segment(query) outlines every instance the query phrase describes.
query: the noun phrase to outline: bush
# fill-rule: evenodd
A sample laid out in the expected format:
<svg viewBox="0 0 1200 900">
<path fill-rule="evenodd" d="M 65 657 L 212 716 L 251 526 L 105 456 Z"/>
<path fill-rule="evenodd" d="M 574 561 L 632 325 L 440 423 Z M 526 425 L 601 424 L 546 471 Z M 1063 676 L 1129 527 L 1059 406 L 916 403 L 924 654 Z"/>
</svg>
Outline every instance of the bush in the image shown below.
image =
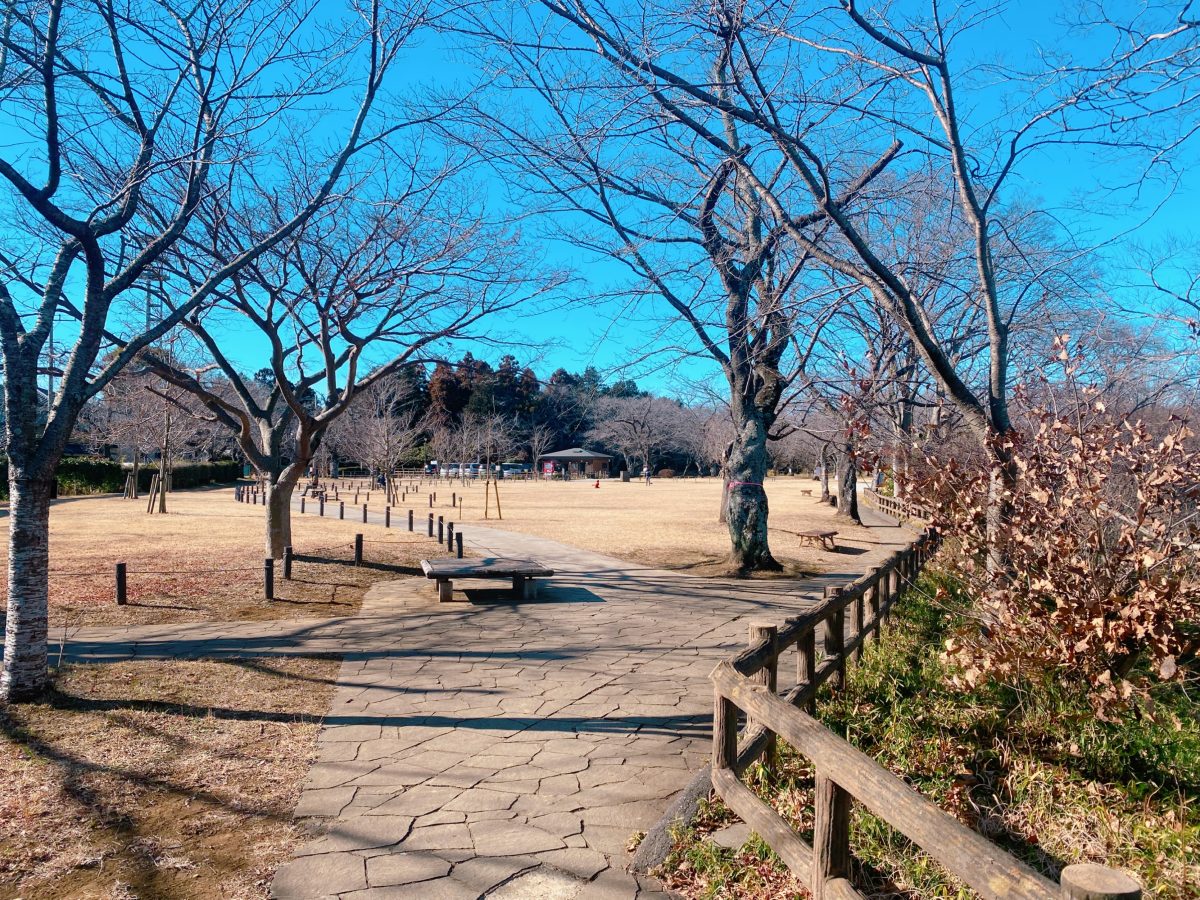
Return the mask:
<svg viewBox="0 0 1200 900">
<path fill-rule="evenodd" d="M 59 495 L 89 495 L 122 492 L 129 469 L 118 462 L 98 457 L 65 457 L 60 461 L 56 474 Z M 202 486 L 213 483 L 227 483 L 237 480 L 241 473 L 241 464 L 235 461 L 226 460 L 213 463 L 176 464 L 172 470 L 172 483 L 175 490 Z M 148 490 L 153 476 L 158 470 L 157 463 L 139 466 L 138 480 L 140 492 Z M 0 460 L 0 499 L 8 500 L 8 460 Z"/>
<path fill-rule="evenodd" d="M 675 477 L 675 473 L 673 469 L 666 468 L 658 470 L 657 477 L 669 479 Z"/>
</svg>

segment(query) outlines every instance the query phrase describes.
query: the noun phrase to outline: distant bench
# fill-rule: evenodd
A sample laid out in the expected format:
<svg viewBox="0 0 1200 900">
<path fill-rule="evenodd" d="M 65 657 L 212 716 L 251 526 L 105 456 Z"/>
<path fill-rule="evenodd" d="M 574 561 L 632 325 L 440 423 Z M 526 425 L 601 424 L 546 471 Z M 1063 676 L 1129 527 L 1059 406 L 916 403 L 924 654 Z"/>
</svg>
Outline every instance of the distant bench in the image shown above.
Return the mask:
<svg viewBox="0 0 1200 900">
<path fill-rule="evenodd" d="M 511 579 L 513 592 L 517 599 L 535 599 L 537 583 L 534 579 L 552 577 L 556 572 L 538 563 L 528 560 L 490 558 L 486 559 L 470 559 L 442 558 L 431 560 L 422 560 L 421 565 L 426 577 L 437 582 L 439 602 L 451 602 L 454 579 Z"/>
<path fill-rule="evenodd" d="M 833 530 L 810 530 L 797 533 L 801 544 L 807 544 L 830 550 L 837 550 L 836 544 L 834 539 L 838 532 Z"/>
</svg>

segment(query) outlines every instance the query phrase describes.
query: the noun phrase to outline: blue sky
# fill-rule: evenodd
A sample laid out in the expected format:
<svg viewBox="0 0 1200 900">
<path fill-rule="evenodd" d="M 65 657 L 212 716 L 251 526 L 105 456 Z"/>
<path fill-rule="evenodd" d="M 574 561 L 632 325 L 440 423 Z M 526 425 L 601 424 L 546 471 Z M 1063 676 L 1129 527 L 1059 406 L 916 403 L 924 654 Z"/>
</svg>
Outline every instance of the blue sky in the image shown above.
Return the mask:
<svg viewBox="0 0 1200 900">
<path fill-rule="evenodd" d="M 717 375 L 713 365 L 695 360 L 672 366 L 663 358 L 645 359 L 642 351 L 664 313 L 661 306 L 630 311 L 616 300 L 594 305 L 586 299 L 606 291 L 625 278 L 625 270 L 605 260 L 588 257 L 565 243 L 552 241 L 544 247 L 549 261 L 572 268 L 577 278 L 556 304 L 520 311 L 492 324 L 492 335 L 514 345 L 513 353 L 543 376 L 560 367 L 578 371 L 591 364 L 618 377 L 636 377 L 643 386 L 667 393 L 686 393 L 685 381 Z M 1100 244 L 1121 238 L 1102 252 L 1108 265 L 1121 267 L 1129 241 L 1153 244 L 1170 237 L 1191 237 L 1193 212 L 1199 199 L 1194 184 L 1151 184 L 1140 196 L 1128 191 L 1112 196 L 1098 189 L 1128 178 L 1122 162 L 1076 149 L 1058 149 L 1027 159 L 1011 187 L 1056 213 L 1065 224 L 1085 234 L 1084 243 Z M 975 54 L 990 56 L 997 48 L 1011 61 L 1028 59 L 1055 46 L 1063 32 L 1051 22 L 1065 7 L 1020 0 L 982 28 L 960 53 L 965 66 Z M 399 79 L 413 84 L 443 88 L 475 80 L 475 72 L 439 37 L 412 49 L 401 63 Z M 230 335 L 231 355 L 250 371 L 258 367 L 265 348 L 246 331 Z M 1000 84 L 959 101 L 981 120 L 989 117 L 1003 101 L 1008 86 Z M 505 185 L 494 176 L 483 175 L 481 188 L 500 199 Z M 470 348 L 478 356 L 500 356 L 502 349 Z M 460 356 L 465 346 L 448 355 Z"/>
</svg>

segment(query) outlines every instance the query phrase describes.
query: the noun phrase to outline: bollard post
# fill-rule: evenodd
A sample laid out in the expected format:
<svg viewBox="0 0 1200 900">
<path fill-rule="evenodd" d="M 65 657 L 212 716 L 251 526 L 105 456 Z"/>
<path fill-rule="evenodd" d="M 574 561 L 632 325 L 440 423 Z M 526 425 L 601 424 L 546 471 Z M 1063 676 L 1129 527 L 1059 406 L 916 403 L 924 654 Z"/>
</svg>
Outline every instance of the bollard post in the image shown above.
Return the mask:
<svg viewBox="0 0 1200 900">
<path fill-rule="evenodd" d="M 264 558 L 264 596 L 266 600 L 270 601 L 274 599 L 274 560 L 270 557 Z"/>
<path fill-rule="evenodd" d="M 456 492 L 452 492 L 452 507 L 456 507 L 457 503 L 457 499 Z"/>
<path fill-rule="evenodd" d="M 432 509 L 434 504 L 433 499 L 433 494 L 428 495 L 428 506 L 431 510 Z"/>
<path fill-rule="evenodd" d="M 354 546 L 354 562 L 355 566 L 359 566 L 362 564 L 363 556 L 363 534 L 360 533 L 355 535 Z"/>
<path fill-rule="evenodd" d="M 434 514 L 429 512 L 427 523 L 427 536 L 431 538 L 433 537 L 434 529 Z"/>
<path fill-rule="evenodd" d="M 461 531 L 455 533 L 456 551 L 456 555 L 459 559 L 463 558 L 463 536 Z"/>
<path fill-rule="evenodd" d="M 364 503 L 362 506 L 362 522 L 366 525 L 368 518 L 368 504 Z"/>
<path fill-rule="evenodd" d="M 385 506 L 385 528 L 391 528 L 391 506 Z"/>
<path fill-rule="evenodd" d="M 292 545 L 284 546 L 283 565 L 283 579 L 290 580 L 292 576 L 293 550 Z"/>
<path fill-rule="evenodd" d="M 407 513 L 407 529 L 410 533 L 414 531 L 414 511 L 410 508 Z"/>
<path fill-rule="evenodd" d="M 344 521 L 345 505 L 345 501 L 339 501 L 339 519 Z"/>
<path fill-rule="evenodd" d="M 455 531 L 453 522 L 449 522 L 447 525 L 447 550 L 452 553 L 454 546 L 454 539 Z"/>
<path fill-rule="evenodd" d="M 300 513 L 304 515 L 306 501 L 304 495 L 300 499 Z"/>
<path fill-rule="evenodd" d="M 444 524 L 444 516 L 437 516 L 437 538 L 439 545 L 443 543 L 445 539 Z"/>
<path fill-rule="evenodd" d="M 115 565 L 116 598 L 116 605 L 126 605 L 127 601 L 127 574 L 126 563 L 122 562 Z"/>
<path fill-rule="evenodd" d="M 319 500 L 319 515 L 323 517 L 324 516 L 325 502 L 325 496 L 323 492 Z"/>
</svg>

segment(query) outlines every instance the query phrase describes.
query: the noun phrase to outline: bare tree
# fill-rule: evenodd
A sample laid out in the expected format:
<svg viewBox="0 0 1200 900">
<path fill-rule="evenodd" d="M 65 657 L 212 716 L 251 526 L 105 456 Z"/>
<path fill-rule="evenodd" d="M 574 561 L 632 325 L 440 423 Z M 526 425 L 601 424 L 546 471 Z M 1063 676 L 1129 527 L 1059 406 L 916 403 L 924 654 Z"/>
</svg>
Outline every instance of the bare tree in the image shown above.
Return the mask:
<svg viewBox="0 0 1200 900">
<path fill-rule="evenodd" d="M 409 383 L 393 377 L 377 382 L 358 392 L 345 411 L 329 428 L 327 441 L 340 456 L 349 458 L 367 467 L 373 474 L 389 476 L 402 458 L 418 444 L 421 434 L 418 412 L 414 405 Z"/>
<path fill-rule="evenodd" d="M 410 17 L 383 15 L 377 0 L 339 29 L 324 31 L 309 22 L 310 9 L 289 4 L 253 4 L 220 1 L 202 6 L 137 2 L 119 11 L 110 5 L 71 5 L 54 0 L 44 4 L 6 7 L 0 85 L 9 130 L 0 166 L 7 226 L 0 252 L 0 328 L 11 496 L 8 608 L 1 696 L 11 701 L 34 697 L 47 682 L 47 591 L 49 499 L 54 472 L 82 408 L 129 362 L 209 300 L 216 289 L 311 217 L 324 203 L 363 140 L 367 119 L 399 44 L 392 24 Z M 156 321 L 134 309 L 155 266 L 192 231 L 198 210 L 215 199 L 235 205 L 249 184 L 270 182 L 261 158 L 284 151 L 277 134 L 305 135 L 305 99 L 352 87 L 344 71 L 366 57 L 359 81 L 361 99 L 352 113 L 344 142 L 289 204 L 280 196 L 276 228 L 259 230 L 238 252 L 213 266 L 203 281 L 175 291 L 171 310 Z M 74 340 L 53 406 L 44 418 L 36 415 L 40 361 L 56 314 L 74 319 Z M 317 147 L 293 147 L 315 160 L 322 156 Z"/>
<path fill-rule="evenodd" d="M 657 454 L 671 446 L 678 407 L 674 401 L 652 396 L 623 398 L 603 397 L 597 400 L 594 409 L 595 426 L 590 433 L 591 439 L 614 448 L 624 456 L 627 462 L 634 458 L 640 460 L 648 484 Z"/>
<path fill-rule="evenodd" d="M 538 469 L 540 457 L 551 449 L 554 438 L 554 431 L 544 425 L 536 425 L 530 430 L 528 441 L 531 465 L 534 467 L 535 477 L 540 475 Z"/>
</svg>

